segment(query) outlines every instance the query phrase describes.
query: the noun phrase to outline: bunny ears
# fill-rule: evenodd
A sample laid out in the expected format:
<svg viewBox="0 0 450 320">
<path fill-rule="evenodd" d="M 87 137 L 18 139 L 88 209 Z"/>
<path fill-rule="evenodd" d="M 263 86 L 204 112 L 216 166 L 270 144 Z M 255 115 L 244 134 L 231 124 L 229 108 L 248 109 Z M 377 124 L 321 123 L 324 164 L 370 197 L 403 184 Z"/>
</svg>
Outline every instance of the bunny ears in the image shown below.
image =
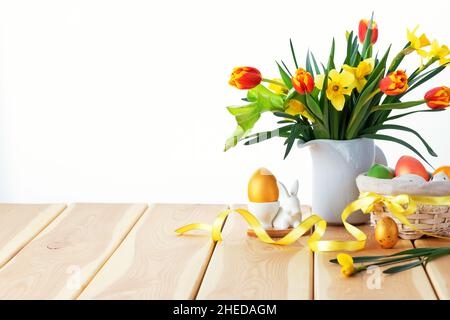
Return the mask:
<svg viewBox="0 0 450 320">
<path fill-rule="evenodd" d="M 298 180 L 294 180 L 296 181 L 292 184 L 290 192 L 289 192 L 283 183 L 279 181 L 277 181 L 277 183 L 282 194 L 286 197 L 294 196 L 298 194 L 299 187 L 299 183 Z"/>
</svg>

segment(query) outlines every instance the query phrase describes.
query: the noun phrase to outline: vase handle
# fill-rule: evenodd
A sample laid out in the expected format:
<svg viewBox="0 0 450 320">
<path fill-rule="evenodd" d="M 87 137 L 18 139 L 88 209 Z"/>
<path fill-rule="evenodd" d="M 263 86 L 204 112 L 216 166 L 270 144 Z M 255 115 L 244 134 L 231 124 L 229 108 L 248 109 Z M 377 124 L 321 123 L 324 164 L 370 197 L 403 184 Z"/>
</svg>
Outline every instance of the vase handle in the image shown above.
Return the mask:
<svg viewBox="0 0 450 320">
<path fill-rule="evenodd" d="M 375 163 L 380 164 L 387 166 L 388 165 L 386 157 L 384 153 L 381 148 L 376 145 L 375 146 Z"/>
</svg>

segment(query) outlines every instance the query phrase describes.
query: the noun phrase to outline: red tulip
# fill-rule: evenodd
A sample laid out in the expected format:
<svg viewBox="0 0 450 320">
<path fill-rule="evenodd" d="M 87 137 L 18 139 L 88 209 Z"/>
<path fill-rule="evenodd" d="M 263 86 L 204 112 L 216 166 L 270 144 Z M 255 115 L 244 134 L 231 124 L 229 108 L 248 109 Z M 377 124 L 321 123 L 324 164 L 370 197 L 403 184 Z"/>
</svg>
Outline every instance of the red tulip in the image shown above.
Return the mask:
<svg viewBox="0 0 450 320">
<path fill-rule="evenodd" d="M 387 76 L 380 81 L 380 87 L 381 91 L 387 95 L 392 96 L 400 94 L 404 92 L 408 89 L 408 78 L 405 72 L 401 70 L 397 70 L 388 74 Z"/>
<path fill-rule="evenodd" d="M 311 74 L 305 70 L 301 68 L 299 68 L 291 79 L 292 81 L 293 86 L 297 92 L 301 94 L 305 94 L 305 92 L 311 93 L 313 91 L 314 87 L 314 80 Z"/>
<path fill-rule="evenodd" d="M 450 103 L 450 88 L 449 88 L 445 86 L 441 86 L 441 87 L 434 88 L 429 91 L 426 93 L 424 98 L 426 101 L 428 106 L 433 109 L 443 109 L 449 107 Z"/>
<path fill-rule="evenodd" d="M 255 87 L 260 84 L 262 80 L 262 76 L 259 70 L 255 68 L 251 67 L 238 67 L 233 69 L 229 83 L 230 85 L 243 90 L 247 89 L 251 89 Z"/>
<path fill-rule="evenodd" d="M 366 19 L 362 19 L 359 24 L 359 39 L 361 43 L 364 43 L 366 35 L 367 34 L 369 21 Z M 375 44 L 378 38 L 378 29 L 377 25 L 375 21 L 373 21 L 372 28 L 371 44 Z"/>
</svg>

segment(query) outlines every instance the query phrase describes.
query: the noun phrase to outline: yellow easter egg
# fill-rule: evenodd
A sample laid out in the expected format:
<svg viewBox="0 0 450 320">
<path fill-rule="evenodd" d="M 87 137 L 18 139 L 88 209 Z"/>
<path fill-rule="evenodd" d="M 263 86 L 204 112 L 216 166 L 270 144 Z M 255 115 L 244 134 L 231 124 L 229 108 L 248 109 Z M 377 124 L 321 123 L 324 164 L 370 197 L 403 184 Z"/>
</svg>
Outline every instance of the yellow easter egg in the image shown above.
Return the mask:
<svg viewBox="0 0 450 320">
<path fill-rule="evenodd" d="M 255 202 L 259 203 L 268 202 L 274 202 L 278 201 L 279 195 L 279 190 L 277 185 L 277 181 L 274 175 L 268 170 L 264 168 L 260 168 L 253 174 L 249 181 L 248 186 L 248 197 L 250 202 Z"/>
</svg>

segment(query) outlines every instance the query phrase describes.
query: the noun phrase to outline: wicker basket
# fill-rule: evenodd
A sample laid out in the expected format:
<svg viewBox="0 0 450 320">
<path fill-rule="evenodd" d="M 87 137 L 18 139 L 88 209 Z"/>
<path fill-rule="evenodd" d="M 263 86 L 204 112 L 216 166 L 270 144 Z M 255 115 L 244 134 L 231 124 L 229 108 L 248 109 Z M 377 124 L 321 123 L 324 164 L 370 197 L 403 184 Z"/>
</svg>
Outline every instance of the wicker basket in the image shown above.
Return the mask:
<svg viewBox="0 0 450 320">
<path fill-rule="evenodd" d="M 360 192 L 372 192 L 386 196 L 402 194 L 408 194 L 414 196 L 446 196 L 450 195 L 450 181 L 430 182 L 420 186 L 408 184 L 403 181 L 371 178 L 364 174 L 357 177 L 357 184 Z M 416 229 L 437 235 L 444 236 L 450 236 L 450 204 L 446 205 L 428 205 L 418 203 L 416 213 L 407 216 L 409 221 Z M 392 215 L 386 207 L 386 206 L 379 204 L 371 214 L 371 225 L 374 227 L 378 220 L 386 216 L 390 217 L 398 224 L 399 238 L 412 240 L 421 238 L 424 234 L 422 232 L 414 230 L 402 223 Z"/>
</svg>

